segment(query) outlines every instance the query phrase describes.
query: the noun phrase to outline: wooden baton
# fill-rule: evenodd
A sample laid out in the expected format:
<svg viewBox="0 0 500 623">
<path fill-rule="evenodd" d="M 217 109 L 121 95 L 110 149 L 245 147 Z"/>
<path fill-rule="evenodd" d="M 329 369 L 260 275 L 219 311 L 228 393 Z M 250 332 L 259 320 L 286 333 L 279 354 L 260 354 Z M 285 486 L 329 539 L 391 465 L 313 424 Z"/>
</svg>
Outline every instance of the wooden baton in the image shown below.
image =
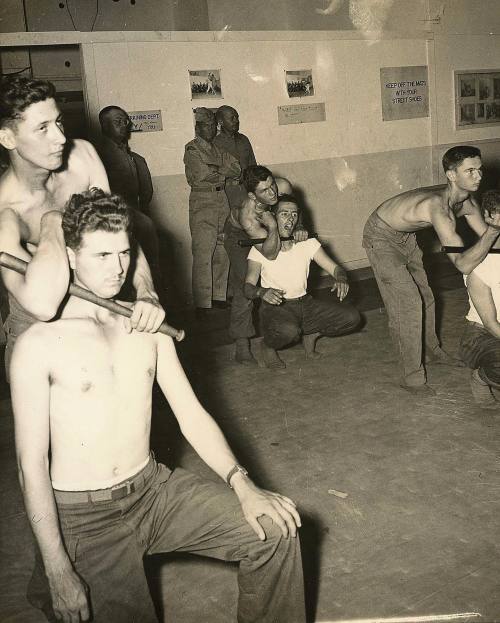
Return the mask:
<svg viewBox="0 0 500 623">
<path fill-rule="evenodd" d="M 471 247 L 455 246 L 444 246 L 440 249 L 444 252 L 449 253 L 461 253 L 465 251 Z M 500 253 L 500 249 L 493 248 L 489 248 L 488 254 L 498 254 Z"/>
<path fill-rule="evenodd" d="M 132 310 L 118 303 L 111 299 L 105 299 L 96 295 L 92 292 L 75 284 L 69 284 L 69 293 L 72 295 L 90 302 L 107 309 L 122 316 L 130 318 L 132 315 Z M 28 263 L 15 256 L 5 252 L 0 252 L 0 265 L 6 268 L 25 275 Z M 164 321 L 158 329 L 159 332 L 174 338 L 177 341 L 182 341 L 185 336 L 184 331 L 173 328 Z"/>
<path fill-rule="evenodd" d="M 256 238 L 252 239 L 242 239 L 238 240 L 238 245 L 241 247 L 250 247 L 265 242 L 267 238 Z M 280 241 L 286 241 L 293 240 L 293 236 L 285 237 L 280 237 Z M 309 234 L 309 238 L 318 238 L 318 233 L 312 233 L 314 234 Z"/>
</svg>

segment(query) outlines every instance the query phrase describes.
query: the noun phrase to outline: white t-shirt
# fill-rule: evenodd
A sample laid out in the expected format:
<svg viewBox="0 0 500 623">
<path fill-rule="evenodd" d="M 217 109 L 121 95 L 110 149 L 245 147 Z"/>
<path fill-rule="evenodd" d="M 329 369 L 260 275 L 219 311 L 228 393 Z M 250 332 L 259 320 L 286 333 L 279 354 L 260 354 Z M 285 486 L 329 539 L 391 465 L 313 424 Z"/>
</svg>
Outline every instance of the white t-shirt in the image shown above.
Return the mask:
<svg viewBox="0 0 500 623">
<path fill-rule="evenodd" d="M 263 256 L 261 252 L 254 247 L 250 251 L 248 257 L 261 265 L 261 287 L 285 290 L 284 299 L 292 299 L 306 295 L 310 263 L 317 251 L 322 246 L 316 238 L 311 238 L 305 241 L 293 244 L 290 250 L 286 251 L 281 250 L 275 260 L 269 260 Z"/>
<path fill-rule="evenodd" d="M 497 319 L 500 323 L 500 254 L 489 254 L 474 270 L 471 274 L 475 275 L 491 289 L 493 299 L 497 313 Z M 470 308 L 466 318 L 470 321 L 483 324 L 479 315 L 469 295 L 469 300 Z M 464 274 L 464 281 L 467 279 Z"/>
</svg>

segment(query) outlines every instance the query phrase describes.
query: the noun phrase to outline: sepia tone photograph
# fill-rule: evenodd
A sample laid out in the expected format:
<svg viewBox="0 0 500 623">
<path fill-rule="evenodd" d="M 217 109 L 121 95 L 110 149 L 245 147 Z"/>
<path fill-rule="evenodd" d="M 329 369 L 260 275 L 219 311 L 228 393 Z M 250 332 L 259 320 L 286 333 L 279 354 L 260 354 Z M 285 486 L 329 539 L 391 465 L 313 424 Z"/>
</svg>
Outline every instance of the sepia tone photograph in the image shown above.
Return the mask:
<svg viewBox="0 0 500 623">
<path fill-rule="evenodd" d="M 500 66 L 500 14 L 496 3 L 441 0 L 85 0 L 5 0 L 0 9 L 0 623 L 500 623 L 500 466 Z"/>
</svg>

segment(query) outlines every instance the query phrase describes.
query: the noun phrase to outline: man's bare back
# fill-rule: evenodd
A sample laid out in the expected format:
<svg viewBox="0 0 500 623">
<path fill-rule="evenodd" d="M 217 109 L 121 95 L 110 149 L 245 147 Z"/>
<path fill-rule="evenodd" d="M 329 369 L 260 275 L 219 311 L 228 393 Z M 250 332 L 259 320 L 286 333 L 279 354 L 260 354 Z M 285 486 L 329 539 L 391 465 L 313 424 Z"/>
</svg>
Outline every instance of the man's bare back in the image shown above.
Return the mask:
<svg viewBox="0 0 500 623">
<path fill-rule="evenodd" d="M 151 391 L 156 369 L 158 335 L 126 331 L 123 318 L 108 311 L 98 309 L 94 319 L 83 311 L 91 305 L 71 298 L 60 320 L 50 323 L 36 323 L 20 337 L 18 349 L 29 347 L 33 357 L 38 360 L 47 396 L 30 397 L 38 403 L 38 399 L 50 400 L 50 428 L 52 453 L 51 478 L 55 489 L 72 490 L 98 489 L 112 486 L 138 471 L 149 455 L 149 439 L 151 415 Z"/>
<path fill-rule="evenodd" d="M 444 218 L 448 218 L 454 225 L 456 217 L 464 216 L 475 212 L 471 197 L 451 207 L 448 186 L 442 185 L 428 188 L 420 188 L 405 192 L 389 199 L 382 203 L 377 210 L 378 216 L 388 225 L 397 231 L 408 232 L 415 232 L 432 226 L 437 212 Z"/>
</svg>

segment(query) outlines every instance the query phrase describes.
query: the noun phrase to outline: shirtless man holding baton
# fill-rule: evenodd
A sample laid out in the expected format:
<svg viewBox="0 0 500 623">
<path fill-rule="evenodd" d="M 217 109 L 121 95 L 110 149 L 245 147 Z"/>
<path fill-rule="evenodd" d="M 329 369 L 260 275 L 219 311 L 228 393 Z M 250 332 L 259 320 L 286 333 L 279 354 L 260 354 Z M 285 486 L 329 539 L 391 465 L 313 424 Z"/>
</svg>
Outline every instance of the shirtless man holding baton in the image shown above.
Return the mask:
<svg viewBox="0 0 500 623">
<path fill-rule="evenodd" d="M 297 534 L 300 518 L 292 499 L 258 488 L 237 461 L 217 424 L 198 402 L 180 365 L 170 336 L 125 330 L 122 318 L 87 301 L 71 296 L 58 321 L 33 325 L 18 339 L 12 360 L 11 377 L 19 474 L 28 516 L 41 553 L 55 616 L 67 623 L 87 621 L 92 613 L 94 623 L 153 623 L 157 621 L 144 573 L 143 556 L 176 550 L 239 563 L 238 580 L 239 594 L 237 620 L 241 623 L 305 623 L 305 615 L 301 557 Z M 119 197 L 96 190 L 72 197 L 63 215 L 62 227 L 75 283 L 105 299 L 118 295 L 130 262 L 130 213 Z M 171 470 L 155 461 L 150 452 L 152 389 L 155 376 L 188 442 L 226 484 L 204 480 L 182 469 Z M 51 612 L 43 602 L 38 603 L 46 613 Z M 26 386 L 30 387 L 30 399 L 26 400 Z"/>
<path fill-rule="evenodd" d="M 12 254 L 30 263 L 24 276 L 7 269 L 1 268 L 2 277 L 9 294 L 10 313 L 6 323 L 7 342 L 6 355 L 6 369 L 8 375 L 9 361 L 15 339 L 36 320 L 49 320 L 55 316 L 67 292 L 69 279 L 69 270 L 61 225 L 61 212 L 71 194 L 97 187 L 109 192 L 109 185 L 104 168 L 92 145 L 83 140 L 66 141 L 61 114 L 56 104 L 54 86 L 49 82 L 16 76 L 7 76 L 2 81 L 0 91 L 0 145 L 7 151 L 10 165 L 0 180 L 0 250 Z M 133 276 L 137 297 L 130 326 L 138 330 L 155 331 L 163 321 L 165 313 L 159 304 L 146 260 L 139 249 Z"/>
<path fill-rule="evenodd" d="M 482 163 L 480 150 L 471 146 L 455 146 L 444 154 L 442 161 L 448 185 L 431 188 L 421 188 L 405 192 L 385 201 L 370 216 L 364 228 L 363 243 L 386 307 L 392 338 L 399 351 L 402 372 L 401 387 L 414 394 L 432 395 L 436 392 L 427 384 L 424 362 L 452 365 L 464 365 L 458 360 L 453 358 L 441 349 L 436 333 L 434 300 L 422 262 L 422 253 L 417 243 L 415 232 L 433 226 L 444 247 L 462 246 L 462 241 L 456 230 L 456 219 L 463 216 L 479 238 L 473 246 L 461 253 L 448 251 L 448 256 L 459 271 L 468 275 L 485 258 L 500 233 L 500 214 L 483 216 L 474 196 L 479 187 L 482 176 Z"/>
</svg>

